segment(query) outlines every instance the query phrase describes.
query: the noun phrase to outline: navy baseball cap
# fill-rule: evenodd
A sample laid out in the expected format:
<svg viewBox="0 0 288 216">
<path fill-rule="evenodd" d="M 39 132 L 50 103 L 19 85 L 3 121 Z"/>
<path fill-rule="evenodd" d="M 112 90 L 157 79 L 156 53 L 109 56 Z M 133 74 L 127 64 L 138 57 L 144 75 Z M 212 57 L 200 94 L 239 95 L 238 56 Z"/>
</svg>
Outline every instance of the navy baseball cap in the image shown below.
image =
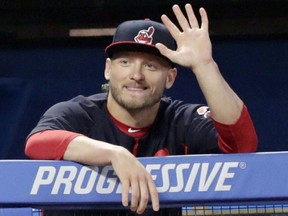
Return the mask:
<svg viewBox="0 0 288 216">
<path fill-rule="evenodd" d="M 161 43 L 168 47 L 168 48 L 172 50 L 176 50 L 176 43 L 174 39 L 166 27 L 161 23 L 160 23 L 147 19 L 143 20 L 135 20 L 127 21 L 122 23 L 118 26 L 114 35 L 112 43 L 106 47 L 105 51 L 109 58 L 116 52 L 123 51 L 136 51 L 149 53 L 157 55 L 171 62 L 171 61 L 161 54 L 155 46 L 156 43 Z"/>
</svg>

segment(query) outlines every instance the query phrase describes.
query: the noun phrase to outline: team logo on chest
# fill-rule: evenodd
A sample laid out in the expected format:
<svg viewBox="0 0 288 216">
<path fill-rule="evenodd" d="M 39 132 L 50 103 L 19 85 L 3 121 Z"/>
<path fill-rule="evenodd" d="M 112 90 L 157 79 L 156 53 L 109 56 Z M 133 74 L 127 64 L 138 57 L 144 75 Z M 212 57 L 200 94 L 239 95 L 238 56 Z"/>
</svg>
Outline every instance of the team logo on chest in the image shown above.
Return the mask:
<svg viewBox="0 0 288 216">
<path fill-rule="evenodd" d="M 151 26 L 146 30 L 147 29 L 141 30 L 139 31 L 136 37 L 134 37 L 135 42 L 145 44 L 152 44 L 153 39 L 153 35 L 155 31 L 154 27 L 152 26 Z"/>
</svg>

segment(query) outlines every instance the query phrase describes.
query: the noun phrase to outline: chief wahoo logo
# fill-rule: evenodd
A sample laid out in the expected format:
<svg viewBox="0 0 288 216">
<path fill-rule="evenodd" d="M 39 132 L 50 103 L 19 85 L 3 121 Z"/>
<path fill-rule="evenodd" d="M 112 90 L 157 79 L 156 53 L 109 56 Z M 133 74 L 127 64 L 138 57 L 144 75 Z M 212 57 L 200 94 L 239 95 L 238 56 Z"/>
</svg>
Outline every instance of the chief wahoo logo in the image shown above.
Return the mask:
<svg viewBox="0 0 288 216">
<path fill-rule="evenodd" d="M 134 38 L 135 42 L 145 44 L 152 44 L 153 38 L 154 37 L 152 37 L 155 31 L 154 27 L 152 26 L 151 26 L 146 30 L 144 29 L 139 31 L 137 36 L 135 37 Z"/>
</svg>

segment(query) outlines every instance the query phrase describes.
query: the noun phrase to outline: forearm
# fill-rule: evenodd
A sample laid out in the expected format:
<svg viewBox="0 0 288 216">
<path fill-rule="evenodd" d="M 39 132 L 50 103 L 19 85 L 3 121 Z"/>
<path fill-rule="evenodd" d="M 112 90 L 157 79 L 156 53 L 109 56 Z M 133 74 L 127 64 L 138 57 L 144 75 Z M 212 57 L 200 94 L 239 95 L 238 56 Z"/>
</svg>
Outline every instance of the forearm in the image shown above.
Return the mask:
<svg viewBox="0 0 288 216">
<path fill-rule="evenodd" d="M 242 101 L 226 82 L 221 74 L 217 65 L 212 59 L 210 62 L 204 65 L 201 65 L 193 69 L 193 71 L 206 100 L 209 107 L 211 111 L 213 119 L 223 124 L 234 124 L 238 119 L 240 117 L 243 106 L 243 102 Z"/>
<path fill-rule="evenodd" d="M 34 134 L 30 136 L 27 140 L 25 149 L 25 153 L 28 157 L 32 159 L 49 160 L 69 160 L 81 163 L 92 165 L 102 165 L 111 163 L 111 158 L 116 158 L 121 152 L 125 152 L 124 148 L 118 146 L 103 142 L 91 139 L 81 134 L 68 131 L 64 130 L 46 130 Z"/>
<path fill-rule="evenodd" d="M 112 160 L 117 157 L 117 153 L 118 155 L 123 149 L 122 147 L 114 145 L 104 142 L 96 140 L 83 136 L 78 136 L 69 143 L 63 157 L 64 160 L 69 160 L 74 161 L 85 164 L 94 165 L 104 165 L 111 164 Z"/>
</svg>

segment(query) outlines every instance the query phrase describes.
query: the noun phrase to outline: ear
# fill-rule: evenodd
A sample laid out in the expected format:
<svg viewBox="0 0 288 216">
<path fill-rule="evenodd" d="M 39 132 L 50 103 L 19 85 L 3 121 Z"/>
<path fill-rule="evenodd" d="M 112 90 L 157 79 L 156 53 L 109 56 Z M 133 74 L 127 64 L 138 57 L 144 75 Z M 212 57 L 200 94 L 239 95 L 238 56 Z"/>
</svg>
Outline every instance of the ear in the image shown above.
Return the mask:
<svg viewBox="0 0 288 216">
<path fill-rule="evenodd" d="M 110 80 L 110 73 L 111 63 L 111 59 L 109 58 L 107 58 L 105 64 L 104 76 L 106 80 Z"/>
<path fill-rule="evenodd" d="M 175 68 L 171 68 L 173 69 L 169 69 L 168 74 L 166 80 L 166 89 L 170 89 L 172 87 L 177 76 L 177 69 Z"/>
</svg>

